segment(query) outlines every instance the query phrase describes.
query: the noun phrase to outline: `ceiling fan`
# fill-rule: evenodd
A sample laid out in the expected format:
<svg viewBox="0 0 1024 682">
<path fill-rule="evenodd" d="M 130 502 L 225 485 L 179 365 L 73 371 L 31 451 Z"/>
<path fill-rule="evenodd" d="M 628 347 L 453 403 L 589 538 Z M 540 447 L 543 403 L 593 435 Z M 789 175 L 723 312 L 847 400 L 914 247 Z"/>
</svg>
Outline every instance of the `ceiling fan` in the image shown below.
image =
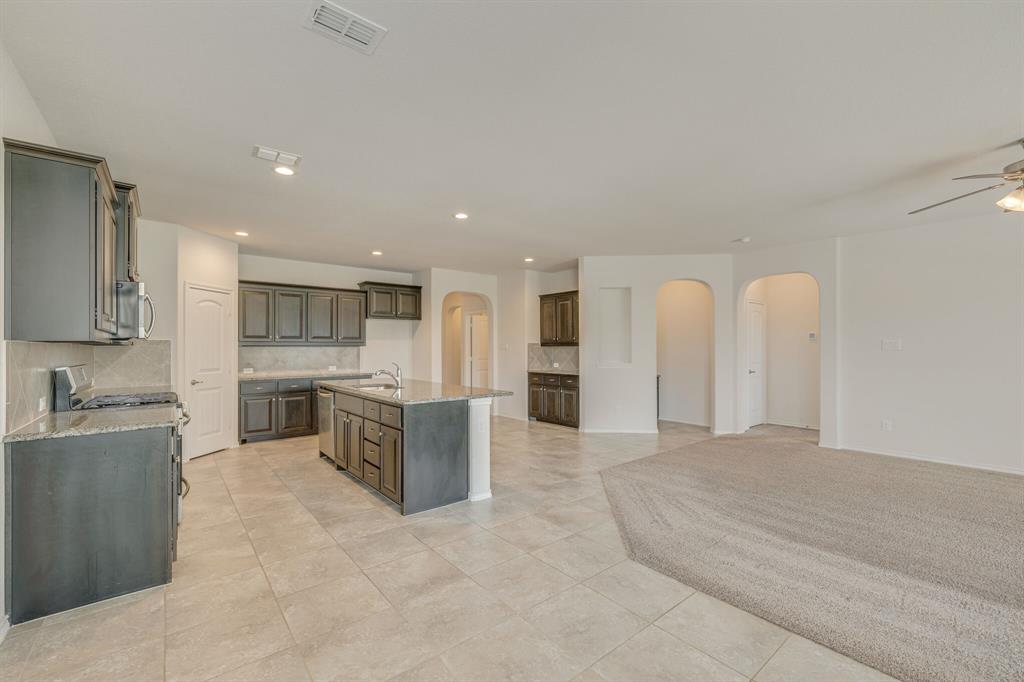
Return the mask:
<svg viewBox="0 0 1024 682">
<path fill-rule="evenodd" d="M 1009 183 L 1020 185 L 995 204 L 1005 211 L 1024 211 L 1024 159 L 1006 166 L 1000 173 L 978 174 L 952 178 L 956 180 L 995 178 L 1002 178 L 1003 182 L 970 192 L 909 212 L 908 216 L 967 197 L 1001 187 Z M 1024 138 L 1016 142 L 1024 148 Z"/>
</svg>

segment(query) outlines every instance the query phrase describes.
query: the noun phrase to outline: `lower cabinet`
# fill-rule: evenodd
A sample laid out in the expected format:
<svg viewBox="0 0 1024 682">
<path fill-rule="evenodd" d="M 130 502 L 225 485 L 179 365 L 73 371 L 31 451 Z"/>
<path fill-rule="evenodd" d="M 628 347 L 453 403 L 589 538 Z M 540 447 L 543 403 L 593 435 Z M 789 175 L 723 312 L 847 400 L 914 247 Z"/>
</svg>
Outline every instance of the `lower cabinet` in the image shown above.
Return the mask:
<svg viewBox="0 0 1024 682">
<path fill-rule="evenodd" d="M 312 379 L 292 379 L 276 381 L 244 381 L 239 383 L 239 441 L 244 442 L 251 440 L 264 440 L 314 434 L 319 430 L 316 421 L 316 395 Z"/>
<path fill-rule="evenodd" d="M 402 409 L 370 401 L 355 401 L 346 398 L 345 409 L 335 409 L 335 464 L 397 503 L 402 503 L 403 430 L 374 421 L 384 414 L 390 415 L 400 425 Z"/>
<path fill-rule="evenodd" d="M 240 439 L 245 440 L 255 437 L 266 436 L 274 436 L 276 432 L 277 415 L 276 408 L 276 395 L 261 395 L 257 396 L 242 396 L 240 407 Z"/>
<path fill-rule="evenodd" d="M 529 389 L 528 402 L 529 416 L 540 421 L 574 427 L 579 426 L 579 393 L 577 376 L 540 373 L 530 372 L 529 377 Z"/>
<path fill-rule="evenodd" d="M 281 436 L 290 436 L 306 434 L 314 430 L 313 423 L 313 404 L 314 394 L 307 392 L 289 394 L 287 393 L 277 395 L 278 415 L 278 427 L 277 434 Z"/>
</svg>

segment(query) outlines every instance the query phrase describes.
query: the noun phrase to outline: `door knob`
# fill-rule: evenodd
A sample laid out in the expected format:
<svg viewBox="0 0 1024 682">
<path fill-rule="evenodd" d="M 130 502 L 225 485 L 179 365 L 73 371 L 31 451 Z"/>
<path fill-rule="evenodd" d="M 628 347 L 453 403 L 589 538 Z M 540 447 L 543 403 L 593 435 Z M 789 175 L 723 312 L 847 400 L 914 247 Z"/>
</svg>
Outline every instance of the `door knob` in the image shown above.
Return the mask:
<svg viewBox="0 0 1024 682">
<path fill-rule="evenodd" d="M 204 383 L 202 380 L 192 379 L 190 383 L 191 385 L 195 385 L 199 384 Z"/>
<path fill-rule="evenodd" d="M 751 369 L 748 369 L 748 374 L 756 374 L 756 371 Z"/>
</svg>

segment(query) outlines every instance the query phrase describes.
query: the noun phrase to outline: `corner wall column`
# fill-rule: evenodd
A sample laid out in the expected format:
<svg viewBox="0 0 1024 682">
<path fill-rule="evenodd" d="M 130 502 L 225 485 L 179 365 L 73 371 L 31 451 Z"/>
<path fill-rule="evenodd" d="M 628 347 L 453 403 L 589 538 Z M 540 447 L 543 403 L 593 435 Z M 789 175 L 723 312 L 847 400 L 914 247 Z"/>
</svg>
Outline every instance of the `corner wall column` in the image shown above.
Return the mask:
<svg viewBox="0 0 1024 682">
<path fill-rule="evenodd" d="M 492 496 L 490 484 L 490 418 L 492 397 L 469 399 L 469 501 L 477 501 L 487 499 Z"/>
</svg>

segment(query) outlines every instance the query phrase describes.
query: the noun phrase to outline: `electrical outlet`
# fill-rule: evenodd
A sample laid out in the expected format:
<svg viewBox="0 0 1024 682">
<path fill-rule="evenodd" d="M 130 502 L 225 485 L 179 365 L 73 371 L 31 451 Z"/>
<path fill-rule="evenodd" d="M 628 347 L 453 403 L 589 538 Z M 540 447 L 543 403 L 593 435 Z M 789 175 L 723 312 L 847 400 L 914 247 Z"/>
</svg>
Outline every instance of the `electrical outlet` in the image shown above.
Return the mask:
<svg viewBox="0 0 1024 682">
<path fill-rule="evenodd" d="M 893 421 L 890 419 L 883 419 L 881 422 L 881 430 L 887 432 L 893 431 Z"/>
<path fill-rule="evenodd" d="M 243 374 L 253 374 L 255 369 L 251 367 L 247 367 L 242 370 Z"/>
<path fill-rule="evenodd" d="M 559 363 L 555 362 L 554 364 L 553 362 L 553 368 L 559 368 Z"/>
<path fill-rule="evenodd" d="M 47 399 L 44 397 L 40 397 L 38 403 L 38 411 L 42 412 L 47 409 Z"/>
<path fill-rule="evenodd" d="M 331 371 L 335 371 L 337 370 L 337 366 L 335 365 L 329 365 L 328 370 Z"/>
<path fill-rule="evenodd" d="M 886 338 L 882 339 L 881 348 L 883 352 L 898 352 L 903 350 L 902 338 L 898 337 L 894 337 L 892 338 Z"/>
</svg>

